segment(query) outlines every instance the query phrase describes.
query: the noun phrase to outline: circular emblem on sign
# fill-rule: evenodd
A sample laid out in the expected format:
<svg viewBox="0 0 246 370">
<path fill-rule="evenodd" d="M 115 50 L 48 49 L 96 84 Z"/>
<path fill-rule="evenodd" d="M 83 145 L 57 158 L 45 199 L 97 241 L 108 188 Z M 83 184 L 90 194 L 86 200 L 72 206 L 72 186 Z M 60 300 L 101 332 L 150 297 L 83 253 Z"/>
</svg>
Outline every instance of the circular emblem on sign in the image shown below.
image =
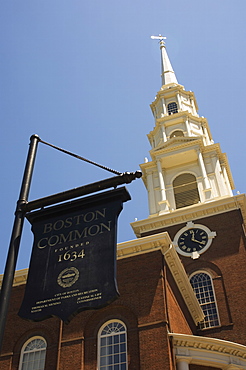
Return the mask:
<svg viewBox="0 0 246 370">
<path fill-rule="evenodd" d="M 77 281 L 79 277 L 79 273 L 78 269 L 74 267 L 70 267 L 65 269 L 58 275 L 57 282 L 62 288 L 70 287 Z"/>
</svg>

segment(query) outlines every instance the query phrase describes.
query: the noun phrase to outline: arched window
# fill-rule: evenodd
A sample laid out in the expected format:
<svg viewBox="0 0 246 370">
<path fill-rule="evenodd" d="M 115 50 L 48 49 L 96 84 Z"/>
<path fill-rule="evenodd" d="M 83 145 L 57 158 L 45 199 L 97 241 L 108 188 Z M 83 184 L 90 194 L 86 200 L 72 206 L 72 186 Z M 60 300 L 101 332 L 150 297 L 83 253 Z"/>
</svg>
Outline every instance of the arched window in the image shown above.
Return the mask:
<svg viewBox="0 0 246 370">
<path fill-rule="evenodd" d="M 192 275 L 190 279 L 190 282 L 196 295 L 196 296 L 205 316 L 204 320 L 199 324 L 200 328 L 202 329 L 214 327 L 220 325 L 219 320 L 218 311 L 215 296 L 213 284 L 212 279 L 206 272 L 199 272 Z"/>
<path fill-rule="evenodd" d="M 20 361 L 19 370 L 44 370 L 45 366 L 46 349 L 47 345 L 45 340 L 41 337 L 33 337 L 26 342 L 22 348 Z"/>
<path fill-rule="evenodd" d="M 111 320 L 103 325 L 99 331 L 98 336 L 98 370 L 127 370 L 127 336 L 126 327 L 122 321 L 116 320 Z"/>
<path fill-rule="evenodd" d="M 197 186 L 196 178 L 193 174 L 186 173 L 176 177 L 173 182 L 174 195 L 177 209 L 180 208 L 192 205 L 198 203 L 200 200 L 199 194 Z"/>
<path fill-rule="evenodd" d="M 174 137 L 183 137 L 184 135 L 183 131 L 181 130 L 176 130 L 173 132 L 172 133 L 170 136 L 170 139 Z"/>
<path fill-rule="evenodd" d="M 173 114 L 178 113 L 178 109 L 177 104 L 176 102 L 173 102 L 169 103 L 167 107 L 168 113 L 169 115 Z"/>
</svg>

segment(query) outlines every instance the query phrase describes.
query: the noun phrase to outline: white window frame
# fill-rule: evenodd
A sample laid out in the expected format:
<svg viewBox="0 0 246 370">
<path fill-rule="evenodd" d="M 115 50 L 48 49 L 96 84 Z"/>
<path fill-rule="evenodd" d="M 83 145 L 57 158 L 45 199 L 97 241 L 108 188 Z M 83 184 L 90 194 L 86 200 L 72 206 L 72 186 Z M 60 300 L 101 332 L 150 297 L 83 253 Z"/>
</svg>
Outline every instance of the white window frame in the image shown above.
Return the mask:
<svg viewBox="0 0 246 370">
<path fill-rule="evenodd" d="M 211 274 L 207 273 L 209 272 L 205 270 L 199 270 L 192 273 L 189 277 L 190 282 L 191 284 L 191 279 L 196 275 L 200 274 L 204 274 L 208 276 L 210 280 L 211 284 L 211 288 L 212 295 L 211 294 L 209 297 L 209 301 L 201 303 L 201 297 L 198 297 L 198 295 L 195 291 L 193 285 L 192 287 L 200 305 L 205 315 L 205 317 L 208 317 L 208 320 L 203 320 L 203 321 L 199 323 L 199 328 L 203 330 L 218 327 L 221 325 L 220 320 L 218 308 L 216 298 L 213 281 Z M 217 318 L 216 319 L 212 319 L 209 315 L 206 315 L 205 310 L 205 305 L 211 305 L 211 309 L 213 307 L 216 311 Z M 211 323 L 216 320 L 217 320 L 217 325 Z M 213 294 L 213 300 L 211 300 L 211 298 Z"/>
<path fill-rule="evenodd" d="M 20 360 L 18 370 L 23 370 L 23 361 L 25 354 L 30 353 L 28 354 L 35 353 L 37 354 L 38 352 L 45 351 L 44 364 L 44 365 L 41 369 L 41 367 L 37 368 L 35 364 L 35 368 L 31 367 L 30 366 L 25 369 L 29 370 L 33 370 L 31 369 L 40 370 L 44 370 L 45 366 L 45 361 L 47 347 L 47 343 L 45 339 L 43 337 L 39 336 L 32 336 L 34 337 L 30 337 L 23 345 L 21 351 Z M 36 349 L 26 351 L 27 346 L 33 341 L 36 341 L 34 340 L 39 340 L 44 342 L 45 347 L 39 348 L 34 348 Z"/>
<path fill-rule="evenodd" d="M 104 323 L 101 327 L 98 332 L 98 344 L 97 346 L 98 350 L 97 369 L 100 370 L 115 370 L 116 368 L 120 370 L 122 369 L 126 370 L 128 369 L 127 346 L 127 328 L 125 324 L 125 323 L 118 319 L 113 319 Z M 120 348 L 118 354 L 125 354 L 125 361 L 123 362 L 119 361 L 119 366 L 115 366 L 118 364 L 109 364 L 101 365 L 101 357 L 103 356 L 101 352 L 102 351 L 101 340 L 102 339 L 112 338 L 112 341 L 114 337 L 118 336 L 118 334 L 122 335 L 122 333 L 125 337 L 125 338 L 124 342 L 119 342 L 119 345 L 122 344 L 122 347 L 126 348 L 123 352 Z M 106 344 L 105 342 L 105 360 L 107 356 L 109 358 L 111 354 L 113 355 L 112 344 Z M 111 323 L 116 323 L 120 326 L 118 328 L 112 329 L 111 334 L 110 331 L 110 324 L 113 324 Z M 109 332 L 104 334 L 103 333 L 107 326 L 109 326 Z M 121 366 L 121 365 L 125 365 L 126 366 Z M 117 330 L 120 329 L 119 331 Z"/>
</svg>

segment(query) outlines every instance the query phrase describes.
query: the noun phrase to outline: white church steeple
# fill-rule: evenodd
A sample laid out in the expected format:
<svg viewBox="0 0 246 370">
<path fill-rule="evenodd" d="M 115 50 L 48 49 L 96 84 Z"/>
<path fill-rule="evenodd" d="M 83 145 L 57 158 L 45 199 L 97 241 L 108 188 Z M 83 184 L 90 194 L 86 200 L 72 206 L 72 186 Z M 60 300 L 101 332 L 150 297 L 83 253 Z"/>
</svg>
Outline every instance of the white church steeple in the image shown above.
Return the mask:
<svg viewBox="0 0 246 370">
<path fill-rule="evenodd" d="M 156 39 L 160 40 L 161 60 L 161 71 L 162 85 L 174 84 L 178 84 L 177 77 L 176 79 L 175 73 L 173 69 L 167 53 L 165 44 L 164 39 L 166 39 L 166 37 L 164 37 L 161 35 L 157 36 L 151 36 L 152 39 Z"/>
<path fill-rule="evenodd" d="M 174 84 L 178 84 L 178 82 L 167 53 L 165 44 L 163 40 L 160 41 L 161 56 L 161 60 L 162 74 L 161 73 L 162 81 L 162 85 Z"/>
<path fill-rule="evenodd" d="M 166 214 L 182 208 L 193 207 L 226 197 L 231 196 L 234 185 L 226 155 L 222 153 L 219 144 L 214 145 L 207 120 L 199 116 L 197 103 L 193 92 L 187 91 L 178 82 L 167 53 L 163 37 L 160 35 L 151 37 L 160 41 L 162 76 L 162 85 L 151 107 L 155 121 L 155 126 L 148 136 L 152 148 L 150 151 L 151 161 L 141 165 L 144 182 L 148 191 L 150 217 Z"/>
</svg>

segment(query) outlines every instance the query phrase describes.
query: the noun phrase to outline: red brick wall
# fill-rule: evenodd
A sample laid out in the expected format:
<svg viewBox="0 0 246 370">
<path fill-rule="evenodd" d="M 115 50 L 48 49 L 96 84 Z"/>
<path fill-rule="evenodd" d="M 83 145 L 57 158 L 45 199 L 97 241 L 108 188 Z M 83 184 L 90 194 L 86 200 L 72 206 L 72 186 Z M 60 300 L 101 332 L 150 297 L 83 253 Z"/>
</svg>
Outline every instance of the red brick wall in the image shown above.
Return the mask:
<svg viewBox="0 0 246 370">
<path fill-rule="evenodd" d="M 169 286 L 168 287 L 167 291 L 168 311 L 168 317 L 170 325 L 170 331 L 174 333 L 187 334 L 192 334 L 192 333 L 191 329 L 186 320 L 183 312 L 177 302 L 177 300 Z"/>
<path fill-rule="evenodd" d="M 213 231 L 216 231 L 217 235 L 208 251 L 205 252 L 197 261 L 193 261 L 181 258 L 188 273 L 197 269 L 205 269 L 212 275 L 218 307 L 221 324 L 221 328 L 206 330 L 199 334 L 205 335 L 236 342 L 246 345 L 246 339 L 245 335 L 246 329 L 246 318 L 242 308 L 246 306 L 246 296 L 245 292 L 246 280 L 245 270 L 246 266 L 245 241 L 244 231 L 242 227 L 242 220 L 240 211 L 234 211 L 200 220 Z"/>
<path fill-rule="evenodd" d="M 177 287 L 173 277 L 170 271 L 167 266 L 166 271 L 166 277 L 167 275 L 166 282 L 167 280 L 166 291 L 167 311 L 169 326 L 169 331 L 175 333 L 187 334 L 191 334 L 196 332 L 196 326 L 185 303 L 181 294 Z"/>
<path fill-rule="evenodd" d="M 24 291 L 24 286 L 15 287 L 13 291 L 4 340 L 3 355 L 13 351 L 13 356 L 0 358 L 0 369 L 17 370 L 21 349 L 26 340 L 32 336 L 37 335 L 43 336 L 48 342 L 47 353 L 46 370 L 55 370 L 58 365 L 59 370 L 83 369 L 87 370 L 96 369 L 97 363 L 97 337 L 98 331 L 102 324 L 111 319 L 118 319 L 123 321 L 127 327 L 128 347 L 128 356 L 129 370 L 149 369 L 154 370 L 159 370 L 160 368 L 173 369 L 173 363 L 172 352 L 169 347 L 168 330 L 165 295 L 165 287 L 168 283 L 163 273 L 163 256 L 160 251 L 157 251 L 118 261 L 118 282 L 120 297 L 114 302 L 108 306 L 99 310 L 84 311 L 75 316 L 69 324 L 61 324 L 59 319 L 53 318 L 37 323 L 28 322 L 18 317 L 17 313 L 21 303 Z M 170 300 L 169 304 L 174 312 L 180 311 L 178 300 L 168 292 Z M 184 327 L 188 329 L 184 318 Z"/>
<path fill-rule="evenodd" d="M 160 251 L 156 251 L 117 261 L 120 297 L 110 305 L 102 309 L 82 312 L 72 319 L 68 325 L 63 325 L 62 332 L 59 319 L 53 318 L 37 323 L 25 321 L 17 316 L 24 290 L 24 286 L 14 287 L 12 296 L 3 348 L 3 352 L 6 356 L 0 358 L 0 368 L 17 370 L 21 348 L 25 342 L 30 336 L 39 335 L 44 336 L 48 344 L 46 370 L 55 370 L 58 362 L 59 370 L 69 370 L 73 368 L 81 368 L 87 370 L 95 369 L 97 364 L 97 334 L 101 325 L 109 319 L 120 319 L 126 324 L 128 340 L 128 354 L 129 370 L 147 369 L 156 370 L 161 368 L 173 369 L 173 360 L 168 337 L 168 328 L 175 332 L 191 334 L 195 329 L 188 311 L 169 271 L 165 271 L 163 257 Z M 242 307 L 246 306 L 245 286 L 246 282 L 245 265 L 245 242 L 240 211 L 232 211 L 220 215 L 212 216 L 192 222 L 204 224 L 217 234 L 210 248 L 196 260 L 185 257 L 180 257 L 188 274 L 201 269 L 208 271 L 213 277 L 222 327 L 197 332 L 197 334 L 210 336 L 245 344 L 246 320 Z M 179 229 L 186 224 L 174 226 L 162 231 L 168 231 L 172 239 Z M 199 367 L 192 366 L 191 370 L 208 370 L 213 368 Z M 13 351 L 13 356 L 7 354 Z"/>
<path fill-rule="evenodd" d="M 37 323 L 30 322 L 22 319 L 17 315 L 22 299 L 24 292 L 24 285 L 13 288 L 7 320 L 2 349 L 2 354 L 13 352 L 12 358 L 10 362 L 12 365 L 11 370 L 17 370 L 18 367 L 21 349 L 24 343 L 31 337 L 36 335 L 43 336 L 46 340 L 48 344 L 47 357 L 47 361 L 50 365 L 50 369 L 55 369 L 57 357 L 57 349 L 59 334 L 59 319 L 50 319 Z M 2 364 L 2 361 L 6 363 L 0 356 L 0 369 L 4 368 Z"/>
<path fill-rule="evenodd" d="M 246 329 L 246 316 L 243 309 L 246 305 L 246 296 L 245 292 L 246 280 L 246 255 L 245 250 L 246 246 L 244 230 L 242 226 L 243 223 L 240 209 L 200 219 L 192 219 L 193 222 L 205 225 L 212 231 L 216 231 L 217 235 L 214 239 L 209 249 L 199 257 L 199 259 L 193 260 L 189 257 L 180 256 L 188 275 L 198 270 L 206 270 L 213 278 L 219 313 L 221 323 L 221 327 L 216 329 L 209 329 L 197 332 L 200 335 L 209 336 L 240 343 L 246 345 L 246 339 L 245 335 Z M 177 232 L 187 224 L 183 223 L 181 224 L 159 230 L 159 232 L 167 231 L 172 240 Z"/>
</svg>

